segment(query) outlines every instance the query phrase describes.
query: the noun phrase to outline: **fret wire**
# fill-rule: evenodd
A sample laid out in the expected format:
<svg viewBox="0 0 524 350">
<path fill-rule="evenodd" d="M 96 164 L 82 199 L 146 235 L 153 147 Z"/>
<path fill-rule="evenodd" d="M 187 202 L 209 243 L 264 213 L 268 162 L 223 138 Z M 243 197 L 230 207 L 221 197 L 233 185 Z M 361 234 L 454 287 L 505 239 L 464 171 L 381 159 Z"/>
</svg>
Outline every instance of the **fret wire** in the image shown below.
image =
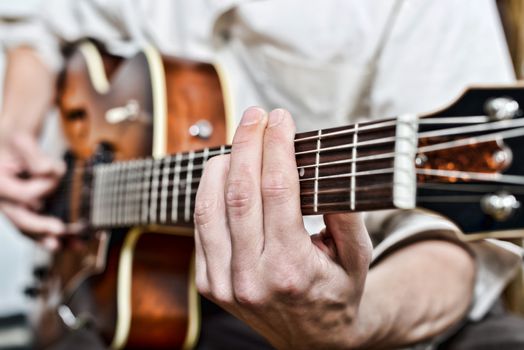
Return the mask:
<svg viewBox="0 0 524 350">
<path fill-rule="evenodd" d="M 115 214 L 113 224 L 119 225 L 120 206 L 120 202 L 121 188 L 120 189 L 121 182 L 121 178 L 122 174 L 121 169 L 123 165 L 123 162 L 120 162 L 116 169 L 116 181 L 115 188 L 114 201 L 113 205 Z"/>
<path fill-rule="evenodd" d="M 145 174 L 143 182 L 142 191 L 143 202 L 142 203 L 141 222 L 144 224 L 148 222 L 149 215 L 149 195 L 150 179 L 152 171 L 153 160 L 149 158 L 145 163 Z"/>
<path fill-rule="evenodd" d="M 118 208 L 119 206 L 118 201 L 118 197 L 120 193 L 119 190 L 118 185 L 120 182 L 120 168 L 122 163 L 120 162 L 119 162 L 115 170 L 115 181 L 114 185 L 113 202 L 112 207 L 113 205 L 113 213 L 112 222 L 110 222 L 114 225 L 118 225 Z"/>
<path fill-rule="evenodd" d="M 164 165 L 162 177 L 162 186 L 161 199 L 160 222 L 164 222 L 163 223 L 167 221 L 167 205 L 168 187 L 170 170 L 169 163 L 171 161 L 171 157 L 166 157 L 164 160 Z"/>
<path fill-rule="evenodd" d="M 117 224 L 121 225 L 123 223 L 124 215 L 124 209 L 125 183 L 126 172 L 125 170 L 126 162 L 122 162 L 119 171 L 120 172 L 118 189 L 119 193 L 117 197 L 118 198 L 118 202 L 116 206 L 117 208 Z"/>
<path fill-rule="evenodd" d="M 131 194 L 132 183 L 133 171 L 132 172 L 134 161 L 132 160 L 125 163 L 122 170 L 123 172 L 124 186 L 122 186 L 123 196 L 123 201 L 121 202 L 122 208 L 121 210 L 122 214 L 121 225 L 128 225 L 130 218 L 129 210 L 131 202 L 130 196 Z"/>
<path fill-rule="evenodd" d="M 127 165 L 126 170 L 127 174 L 126 177 L 125 198 L 124 209 L 125 207 L 124 223 L 129 226 L 132 222 L 131 210 L 132 206 L 132 197 L 133 193 L 132 193 L 134 182 L 135 170 L 134 172 L 135 162 L 131 160 Z"/>
<path fill-rule="evenodd" d="M 197 167 L 194 167 L 193 170 L 199 170 L 201 169 L 203 170 L 207 161 L 208 161 L 209 153 L 209 148 L 206 147 L 203 151 L 203 160 L 201 166 L 197 169 Z"/>
<path fill-rule="evenodd" d="M 353 144 L 355 145 L 352 150 L 352 154 L 351 173 L 356 175 L 356 162 L 355 160 L 357 155 L 357 151 L 358 131 L 358 123 L 356 123 L 354 129 L 355 130 L 353 136 Z M 350 196 L 351 206 L 351 210 L 355 210 L 355 197 L 356 177 L 353 175 L 351 177 Z"/>
<path fill-rule="evenodd" d="M 104 204 L 105 202 L 104 216 L 105 220 L 104 220 L 107 225 L 111 224 L 110 223 L 111 217 L 111 201 L 110 201 L 113 189 L 111 188 L 112 176 L 113 172 L 112 170 L 113 168 L 107 165 L 105 167 L 105 176 L 106 180 L 104 186 L 103 198 L 105 199 Z"/>
<path fill-rule="evenodd" d="M 322 131 L 318 129 L 317 149 L 315 161 L 316 166 L 315 168 L 315 172 L 314 193 L 314 212 L 317 212 L 318 206 L 317 208 L 318 202 L 318 187 L 319 167 L 320 159 L 321 139 L 321 135 Z"/>
<path fill-rule="evenodd" d="M 142 161 L 135 161 L 133 169 L 134 175 L 132 180 L 132 184 L 130 196 L 132 202 L 130 211 L 131 221 L 132 224 L 136 224 L 140 222 L 140 208 L 142 200 L 142 188 L 143 180 L 142 180 L 144 164 Z"/>
<path fill-rule="evenodd" d="M 144 162 L 137 162 L 136 169 L 136 174 L 134 182 L 135 182 L 133 191 L 134 195 L 133 215 L 133 219 L 134 223 L 139 223 L 141 217 L 140 212 L 142 200 L 144 181 L 143 182 L 144 168 Z"/>
<path fill-rule="evenodd" d="M 126 186 L 127 170 L 127 166 L 128 162 L 123 162 L 121 169 L 121 173 L 120 180 L 121 183 L 119 187 L 120 188 L 119 207 L 119 224 L 121 225 L 125 223 L 125 204 Z"/>
<path fill-rule="evenodd" d="M 149 217 L 151 223 L 156 223 L 157 221 L 158 196 L 158 192 L 161 172 L 160 168 L 162 163 L 160 159 L 155 159 L 153 162 L 152 182 L 150 192 L 150 202 L 151 200 L 150 209 L 150 213 Z"/>
<path fill-rule="evenodd" d="M 132 161 L 124 162 L 123 171 L 123 180 L 124 178 L 123 193 L 122 210 L 122 217 L 121 224 L 126 225 L 128 224 L 129 216 L 129 203 L 130 205 L 129 196 L 129 192 L 131 180 L 131 171 Z"/>
<path fill-rule="evenodd" d="M 190 216 L 190 209 L 189 207 L 191 203 L 191 191 L 192 185 L 191 187 L 192 177 L 192 173 L 194 152 L 190 152 L 188 167 L 188 171 L 186 175 L 186 191 L 184 211 L 184 221 L 189 222 L 191 217 Z"/>
<path fill-rule="evenodd" d="M 108 191 L 107 191 L 109 180 L 109 168 L 107 165 L 103 165 L 103 179 L 102 186 L 100 189 L 101 194 L 100 197 L 103 204 L 102 207 L 102 223 L 107 223 L 108 219 L 109 209 L 107 205 L 107 195 Z"/>
<path fill-rule="evenodd" d="M 137 225 L 140 221 L 140 211 L 142 199 L 142 192 L 143 180 L 142 178 L 144 174 L 143 170 L 144 166 L 144 162 L 136 162 L 135 169 L 135 176 L 133 181 L 134 183 L 132 192 L 133 194 L 132 199 L 133 197 L 132 216 L 132 222 Z"/>
<path fill-rule="evenodd" d="M 177 222 L 178 220 L 178 195 L 179 191 L 178 186 L 180 179 L 180 173 L 182 158 L 182 154 L 178 153 L 175 157 L 174 182 L 173 180 L 174 185 L 175 184 L 173 192 L 172 209 L 171 217 L 173 222 Z"/>
<path fill-rule="evenodd" d="M 111 193 L 110 183 L 111 177 L 112 172 L 111 171 L 112 167 L 108 166 L 105 166 L 105 177 L 106 179 L 104 185 L 104 189 L 103 196 L 105 205 L 104 214 L 104 223 L 108 225 L 109 225 L 111 216 L 111 209 L 109 197 Z"/>
<path fill-rule="evenodd" d="M 129 169 L 130 162 L 124 162 L 122 168 L 122 178 L 123 182 L 121 188 L 121 195 L 122 199 L 120 203 L 121 209 L 120 207 L 121 216 L 120 220 L 120 224 L 123 225 L 127 224 L 127 204 L 129 177 L 129 173 L 128 169 Z"/>
<path fill-rule="evenodd" d="M 116 193 L 116 178 L 117 174 L 116 170 L 119 166 L 116 166 L 112 169 L 111 174 L 111 180 L 110 187 L 111 191 L 110 210 L 111 216 L 109 220 L 109 225 L 113 225 L 115 224 L 114 217 L 115 213 L 114 206 L 115 201 L 114 197 Z"/>
<path fill-rule="evenodd" d="M 117 217 L 118 213 L 116 208 L 118 197 L 118 181 L 119 173 L 120 161 L 113 170 L 113 176 L 112 191 L 111 212 L 111 219 L 110 224 L 115 225 L 113 224 L 117 224 Z"/>
<path fill-rule="evenodd" d="M 98 215 L 99 215 L 98 205 L 97 205 L 99 201 L 99 194 L 100 184 L 102 180 L 101 174 L 100 176 L 96 176 L 96 172 L 95 171 L 94 181 L 94 185 L 92 189 L 93 194 L 91 198 L 92 198 L 91 207 L 91 222 L 96 223 L 99 221 Z"/>
</svg>

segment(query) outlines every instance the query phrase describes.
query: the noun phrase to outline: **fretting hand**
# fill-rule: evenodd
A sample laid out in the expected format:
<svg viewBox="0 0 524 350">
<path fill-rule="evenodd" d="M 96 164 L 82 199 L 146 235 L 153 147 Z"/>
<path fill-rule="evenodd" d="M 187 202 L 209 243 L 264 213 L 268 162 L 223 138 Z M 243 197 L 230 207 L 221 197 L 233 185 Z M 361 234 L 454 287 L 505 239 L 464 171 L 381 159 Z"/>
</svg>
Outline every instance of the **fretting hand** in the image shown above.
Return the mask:
<svg viewBox="0 0 524 350">
<path fill-rule="evenodd" d="M 195 211 L 196 239 L 196 282 L 200 292 L 252 326 L 278 348 L 346 348 L 357 341 L 356 319 L 370 261 L 372 248 L 369 237 L 359 215 L 325 215 L 326 230 L 311 239 L 304 227 L 300 207 L 298 174 L 294 154 L 294 123 L 289 113 L 281 109 L 273 110 L 268 116 L 262 109 L 254 107 L 246 111 L 234 137 L 231 155 L 212 158 L 207 165 L 198 191 Z"/>
</svg>

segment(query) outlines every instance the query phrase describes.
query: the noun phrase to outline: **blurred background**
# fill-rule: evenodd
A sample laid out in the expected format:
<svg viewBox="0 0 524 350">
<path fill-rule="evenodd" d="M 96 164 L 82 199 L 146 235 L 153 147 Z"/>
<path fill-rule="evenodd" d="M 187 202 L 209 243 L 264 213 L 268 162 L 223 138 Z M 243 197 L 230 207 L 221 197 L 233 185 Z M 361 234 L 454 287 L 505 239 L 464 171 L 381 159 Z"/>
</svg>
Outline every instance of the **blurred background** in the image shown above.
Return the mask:
<svg viewBox="0 0 524 350">
<path fill-rule="evenodd" d="M 47 254 L 31 240 L 21 235 L 0 212 L 0 345 L 0 349 L 26 349 L 31 340 L 31 334 L 29 330 L 26 316 L 32 307 L 32 299 L 27 296 L 27 288 L 33 284 L 33 267 L 43 263 L 47 258 Z M 5 23 L 18 22 L 22 25 L 33 16 L 41 4 L 41 0 L 21 0 L 17 1 L 7 0 L 0 0 L 0 82 L 0 107 L 3 94 L 3 85 L 6 61 L 5 60 L 5 42 L 10 34 L 4 27 Z M 57 116 L 49 118 L 49 123 L 57 123 Z M 45 131 L 42 141 L 44 145 L 48 144 L 45 139 Z"/>
</svg>

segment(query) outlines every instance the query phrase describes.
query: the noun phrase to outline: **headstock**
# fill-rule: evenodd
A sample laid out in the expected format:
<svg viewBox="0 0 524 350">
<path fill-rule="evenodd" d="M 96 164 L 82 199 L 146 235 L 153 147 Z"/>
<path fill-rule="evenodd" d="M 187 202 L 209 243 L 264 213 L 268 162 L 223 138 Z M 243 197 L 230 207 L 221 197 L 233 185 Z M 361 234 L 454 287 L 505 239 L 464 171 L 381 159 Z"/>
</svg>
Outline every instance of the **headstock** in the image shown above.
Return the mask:
<svg viewBox="0 0 524 350">
<path fill-rule="evenodd" d="M 422 117 L 419 121 L 419 137 L 418 150 L 415 162 L 417 177 L 417 205 L 441 213 L 455 222 L 467 233 L 475 232 L 524 229 L 524 85 L 516 86 L 471 88 L 452 104 L 441 111 Z"/>
</svg>

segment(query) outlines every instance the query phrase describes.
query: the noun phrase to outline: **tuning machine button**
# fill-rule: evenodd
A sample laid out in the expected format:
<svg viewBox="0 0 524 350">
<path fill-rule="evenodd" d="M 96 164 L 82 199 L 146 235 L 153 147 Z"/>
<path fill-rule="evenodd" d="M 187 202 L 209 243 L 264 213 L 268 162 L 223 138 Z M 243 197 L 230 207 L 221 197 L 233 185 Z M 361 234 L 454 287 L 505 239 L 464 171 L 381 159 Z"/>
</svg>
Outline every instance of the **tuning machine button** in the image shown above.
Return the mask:
<svg viewBox="0 0 524 350">
<path fill-rule="evenodd" d="M 511 98 L 507 97 L 496 97 L 488 100 L 484 107 L 486 113 L 491 119 L 496 120 L 501 120 L 510 119 L 518 115 L 519 111 L 519 106 L 518 102 Z"/>
<path fill-rule="evenodd" d="M 481 205 L 482 209 L 485 214 L 489 215 L 498 221 L 504 221 L 508 219 L 514 212 L 516 210 L 520 208 L 521 204 L 513 195 L 506 192 L 500 192 L 498 193 L 485 195 L 481 201 Z"/>
<path fill-rule="evenodd" d="M 213 127 L 211 123 L 209 121 L 205 120 L 199 120 L 194 124 L 190 126 L 189 130 L 189 134 L 194 137 L 198 137 L 202 139 L 209 139 L 211 136 L 213 132 Z"/>
</svg>

